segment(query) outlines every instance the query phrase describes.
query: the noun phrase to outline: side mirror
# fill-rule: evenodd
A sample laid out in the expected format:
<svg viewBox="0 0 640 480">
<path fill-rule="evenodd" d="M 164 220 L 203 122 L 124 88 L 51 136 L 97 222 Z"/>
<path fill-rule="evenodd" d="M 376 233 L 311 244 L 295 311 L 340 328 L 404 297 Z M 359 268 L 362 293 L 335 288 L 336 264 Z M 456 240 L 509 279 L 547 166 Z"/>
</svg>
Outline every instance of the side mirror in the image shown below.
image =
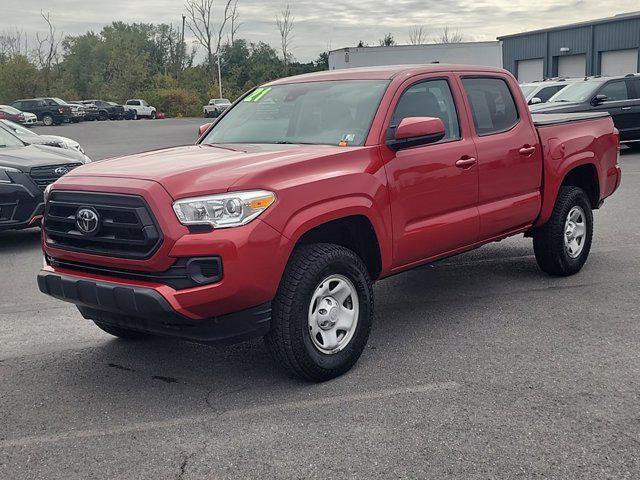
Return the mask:
<svg viewBox="0 0 640 480">
<path fill-rule="evenodd" d="M 606 101 L 607 101 L 608 97 L 606 95 L 602 94 L 598 94 L 591 100 L 592 105 L 596 106 Z"/>
<path fill-rule="evenodd" d="M 208 130 L 212 125 L 212 123 L 208 123 L 201 125 L 199 128 L 198 134 L 198 138 L 202 137 Z"/>
<path fill-rule="evenodd" d="M 398 150 L 426 144 L 434 143 L 444 138 L 446 131 L 444 124 L 440 118 L 432 117 L 407 117 L 402 120 L 395 130 L 394 139 L 387 141 L 387 146 L 393 150 Z"/>
<path fill-rule="evenodd" d="M 534 97 L 530 99 L 529 104 L 532 105 L 538 104 L 542 103 L 542 100 L 538 97 Z"/>
</svg>

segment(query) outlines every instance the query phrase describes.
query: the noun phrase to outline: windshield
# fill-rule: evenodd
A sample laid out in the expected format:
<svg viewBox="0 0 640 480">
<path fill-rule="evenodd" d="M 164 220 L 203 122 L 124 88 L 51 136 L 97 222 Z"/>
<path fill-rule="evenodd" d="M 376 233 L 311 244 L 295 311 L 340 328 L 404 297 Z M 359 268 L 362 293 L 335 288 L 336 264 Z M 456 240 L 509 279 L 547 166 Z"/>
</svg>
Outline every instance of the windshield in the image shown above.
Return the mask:
<svg viewBox="0 0 640 480">
<path fill-rule="evenodd" d="M 344 142 L 348 145 L 363 145 L 372 121 L 388 82 L 377 80 L 359 80 L 357 81 L 326 81 L 286 84 L 258 88 L 229 110 L 216 124 L 202 142 L 206 144 L 231 143 L 259 143 L 276 144 L 280 143 L 337 145 Z"/>
<path fill-rule="evenodd" d="M 23 147 L 24 143 L 11 133 L 3 128 L 0 128 L 0 148 L 15 147 Z"/>
<path fill-rule="evenodd" d="M 527 97 L 536 90 L 537 86 L 533 85 L 520 85 L 520 87 L 526 99 L 526 97 Z"/>
<path fill-rule="evenodd" d="M 65 101 L 59 98 L 55 97 L 51 98 L 57 103 L 60 105 L 69 105 Z"/>
<path fill-rule="evenodd" d="M 18 135 L 34 137 L 38 137 L 38 135 L 32 132 L 25 127 L 3 118 L 0 122 L 5 127 L 11 129 L 14 133 Z"/>
<path fill-rule="evenodd" d="M 227 99 L 217 99 L 212 102 L 215 104 L 228 104 L 231 102 Z"/>
<path fill-rule="evenodd" d="M 595 91 L 601 84 L 601 82 L 584 81 L 570 84 L 561 90 L 549 99 L 549 102 L 584 102 L 590 99 Z"/>
</svg>

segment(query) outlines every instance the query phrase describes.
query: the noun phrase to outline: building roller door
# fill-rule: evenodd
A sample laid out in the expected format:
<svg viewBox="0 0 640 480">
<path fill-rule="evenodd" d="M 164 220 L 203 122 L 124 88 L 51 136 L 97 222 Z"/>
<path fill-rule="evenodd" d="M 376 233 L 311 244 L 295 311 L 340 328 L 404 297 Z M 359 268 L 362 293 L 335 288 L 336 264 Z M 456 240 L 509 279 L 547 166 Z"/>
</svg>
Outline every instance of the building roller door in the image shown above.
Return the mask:
<svg viewBox="0 0 640 480">
<path fill-rule="evenodd" d="M 623 50 L 606 51 L 601 53 L 601 76 L 610 76 L 625 75 L 629 73 L 634 73 L 638 72 L 638 49 L 627 49 Z"/>
<path fill-rule="evenodd" d="M 524 83 L 543 80 L 544 79 L 543 66 L 543 58 L 537 59 L 523 60 L 517 61 L 517 78 L 520 83 Z"/>
<path fill-rule="evenodd" d="M 558 76 L 566 78 L 575 77 L 582 77 L 586 75 L 586 56 L 582 54 L 580 55 L 570 55 L 558 57 Z"/>
</svg>

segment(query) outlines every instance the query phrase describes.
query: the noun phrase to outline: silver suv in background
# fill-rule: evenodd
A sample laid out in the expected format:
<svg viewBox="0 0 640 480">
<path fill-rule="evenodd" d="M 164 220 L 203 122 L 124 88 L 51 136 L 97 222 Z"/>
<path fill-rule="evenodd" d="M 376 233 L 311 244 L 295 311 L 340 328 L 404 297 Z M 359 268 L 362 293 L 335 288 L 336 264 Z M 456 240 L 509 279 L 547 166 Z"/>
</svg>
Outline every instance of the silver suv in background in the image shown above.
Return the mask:
<svg viewBox="0 0 640 480">
<path fill-rule="evenodd" d="M 231 102 L 227 99 L 211 99 L 208 104 L 203 107 L 203 113 L 204 117 L 217 117 L 227 109 L 231 106 Z"/>
</svg>

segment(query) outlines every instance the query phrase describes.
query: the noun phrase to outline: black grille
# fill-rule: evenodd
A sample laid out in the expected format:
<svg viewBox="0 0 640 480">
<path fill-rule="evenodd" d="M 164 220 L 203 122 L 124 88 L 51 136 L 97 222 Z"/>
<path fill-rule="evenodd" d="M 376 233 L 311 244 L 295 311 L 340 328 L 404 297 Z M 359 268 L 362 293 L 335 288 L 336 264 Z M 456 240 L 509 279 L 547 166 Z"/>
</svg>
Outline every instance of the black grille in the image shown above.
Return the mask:
<svg viewBox="0 0 640 480">
<path fill-rule="evenodd" d="M 53 191 L 47 203 L 45 213 L 45 230 L 47 244 L 52 247 L 79 252 L 124 258 L 145 259 L 153 255 L 162 242 L 161 232 L 148 206 L 142 197 L 131 195 L 109 194 L 77 192 Z M 100 222 L 97 230 L 88 235 L 81 233 L 76 223 L 76 215 L 81 208 L 89 208 L 97 213 Z"/>
<path fill-rule="evenodd" d="M 48 185 L 56 181 L 62 176 L 72 170 L 83 164 L 78 163 L 76 164 L 54 165 L 53 166 L 35 167 L 31 168 L 29 175 L 39 188 L 44 191 Z"/>
<path fill-rule="evenodd" d="M 111 277 L 159 283 L 165 284 L 177 290 L 185 289 L 207 284 L 216 283 L 222 279 L 222 265 L 220 257 L 194 258 L 179 258 L 168 270 L 161 272 L 143 272 L 93 265 L 88 265 L 80 263 L 61 260 L 48 256 L 46 258 L 47 264 L 52 266 L 81 272 L 92 273 Z"/>
</svg>

